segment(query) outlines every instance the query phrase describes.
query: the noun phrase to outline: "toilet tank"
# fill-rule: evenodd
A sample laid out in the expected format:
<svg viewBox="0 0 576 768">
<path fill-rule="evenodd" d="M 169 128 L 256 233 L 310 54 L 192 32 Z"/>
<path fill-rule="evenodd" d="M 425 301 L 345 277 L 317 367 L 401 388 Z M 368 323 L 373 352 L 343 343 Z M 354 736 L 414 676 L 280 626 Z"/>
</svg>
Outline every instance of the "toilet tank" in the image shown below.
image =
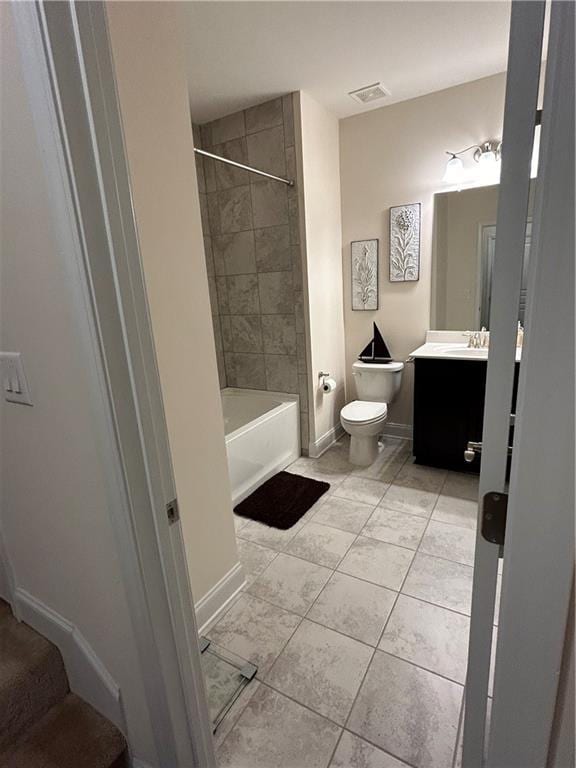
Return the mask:
<svg viewBox="0 0 576 768">
<path fill-rule="evenodd" d="M 357 361 L 352 365 L 357 397 L 359 400 L 392 403 L 400 389 L 404 364 L 400 362 L 378 363 L 373 364 Z"/>
</svg>

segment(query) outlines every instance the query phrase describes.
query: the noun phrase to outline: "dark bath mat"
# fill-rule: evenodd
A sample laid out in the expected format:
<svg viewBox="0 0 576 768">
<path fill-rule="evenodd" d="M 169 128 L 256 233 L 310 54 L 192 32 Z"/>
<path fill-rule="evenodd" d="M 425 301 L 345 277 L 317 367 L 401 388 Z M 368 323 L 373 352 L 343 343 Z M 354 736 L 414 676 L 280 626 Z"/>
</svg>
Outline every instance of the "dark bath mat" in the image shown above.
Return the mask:
<svg viewBox="0 0 576 768">
<path fill-rule="evenodd" d="M 329 483 L 282 471 L 272 477 L 233 509 L 236 514 L 282 530 L 286 530 L 292 527 L 330 487 Z"/>
</svg>

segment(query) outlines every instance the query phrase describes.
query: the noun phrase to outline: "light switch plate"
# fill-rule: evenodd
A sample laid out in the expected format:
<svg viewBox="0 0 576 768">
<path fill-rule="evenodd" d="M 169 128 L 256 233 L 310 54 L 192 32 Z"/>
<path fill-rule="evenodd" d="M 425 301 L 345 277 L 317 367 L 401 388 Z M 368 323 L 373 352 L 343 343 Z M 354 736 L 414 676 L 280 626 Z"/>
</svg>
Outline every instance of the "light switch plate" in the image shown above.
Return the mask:
<svg viewBox="0 0 576 768">
<path fill-rule="evenodd" d="M 8 402 L 32 406 L 33 404 L 30 396 L 30 392 L 25 375 L 20 353 L 6 352 L 0 352 L 0 378 L 4 395 L 4 399 Z"/>
</svg>

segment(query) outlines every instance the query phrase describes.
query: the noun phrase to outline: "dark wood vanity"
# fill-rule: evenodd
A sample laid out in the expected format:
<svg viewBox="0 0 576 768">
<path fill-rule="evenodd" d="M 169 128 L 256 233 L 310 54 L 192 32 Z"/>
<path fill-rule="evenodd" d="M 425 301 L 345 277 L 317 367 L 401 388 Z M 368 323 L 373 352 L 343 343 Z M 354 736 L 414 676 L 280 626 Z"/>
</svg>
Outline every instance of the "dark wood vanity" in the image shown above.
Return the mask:
<svg viewBox="0 0 576 768">
<path fill-rule="evenodd" d="M 468 441 L 482 441 L 482 433 L 487 365 L 487 361 L 423 358 L 415 359 L 413 451 L 416 463 L 459 471 L 479 473 L 481 458 L 478 454 L 470 464 L 465 461 L 464 454 Z M 517 362 L 515 375 L 512 413 L 515 409 L 519 367 Z"/>
</svg>

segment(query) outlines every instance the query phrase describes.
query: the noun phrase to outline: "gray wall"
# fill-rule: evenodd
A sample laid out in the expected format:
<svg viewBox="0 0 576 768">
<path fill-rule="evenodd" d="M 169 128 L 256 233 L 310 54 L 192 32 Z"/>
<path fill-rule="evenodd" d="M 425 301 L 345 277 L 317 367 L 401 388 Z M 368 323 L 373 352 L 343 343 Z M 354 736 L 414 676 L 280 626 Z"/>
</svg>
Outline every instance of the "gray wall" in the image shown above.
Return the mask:
<svg viewBox="0 0 576 768">
<path fill-rule="evenodd" d="M 308 445 L 308 410 L 304 314 L 297 186 L 293 188 L 205 158 L 197 158 L 198 178 L 204 237 L 221 388 L 227 386 L 300 394 L 303 449 Z M 293 113 L 293 98 L 290 94 L 194 128 L 195 143 L 202 148 L 283 177 L 296 178 Z"/>
</svg>

